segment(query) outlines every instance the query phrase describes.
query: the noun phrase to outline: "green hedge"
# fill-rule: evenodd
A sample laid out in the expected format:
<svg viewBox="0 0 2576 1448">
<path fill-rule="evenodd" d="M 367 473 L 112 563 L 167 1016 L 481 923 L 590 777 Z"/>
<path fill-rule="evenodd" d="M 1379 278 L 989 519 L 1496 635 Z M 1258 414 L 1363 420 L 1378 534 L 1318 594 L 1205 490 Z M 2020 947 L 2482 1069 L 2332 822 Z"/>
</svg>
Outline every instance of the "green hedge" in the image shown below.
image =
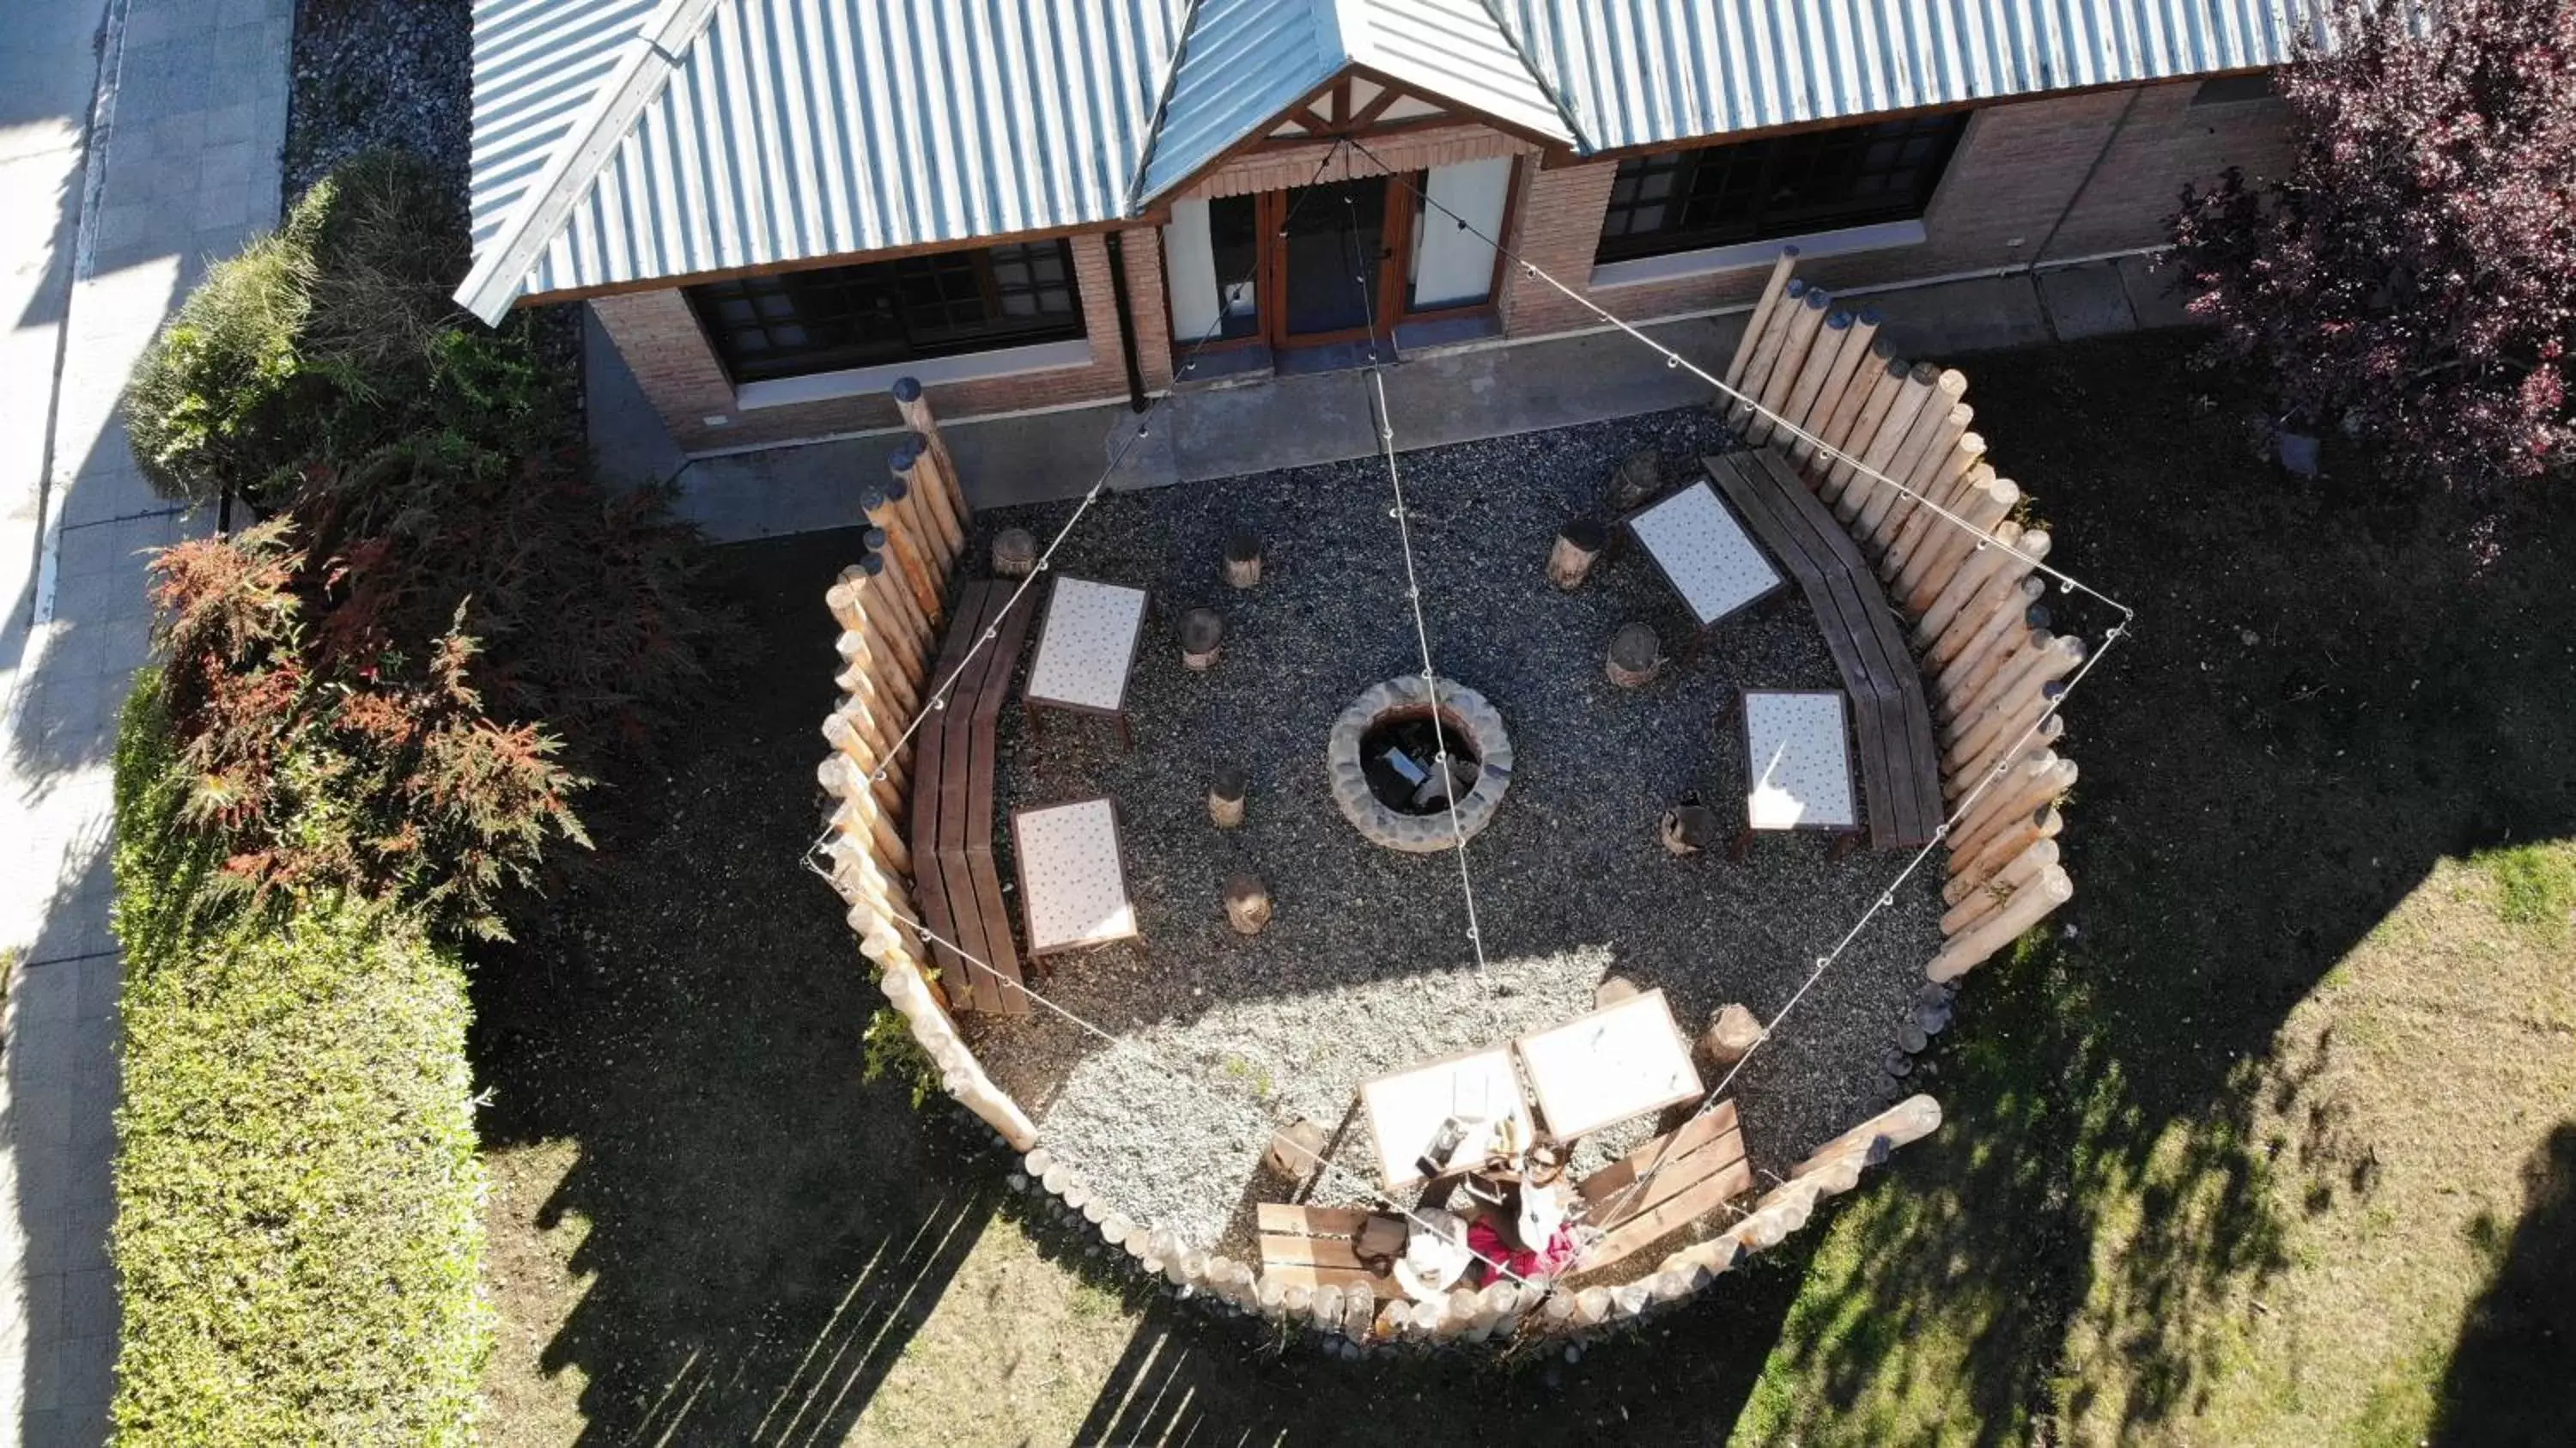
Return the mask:
<svg viewBox="0 0 2576 1448">
<path fill-rule="evenodd" d="M 144 1444 L 446 1443 L 471 1441 L 478 1380 L 491 1339 L 491 1313 L 481 1287 L 483 1173 L 477 1156 L 465 1040 L 468 1007 L 461 964 L 403 915 L 330 897 L 249 915 L 209 901 L 200 887 L 213 861 L 176 815 L 186 784 L 173 777 L 156 679 L 147 674 L 127 708 L 118 750 L 117 929 L 126 946 L 124 1078 L 113 1247 L 125 1297 L 114 1415 L 122 1442 Z"/>
</svg>

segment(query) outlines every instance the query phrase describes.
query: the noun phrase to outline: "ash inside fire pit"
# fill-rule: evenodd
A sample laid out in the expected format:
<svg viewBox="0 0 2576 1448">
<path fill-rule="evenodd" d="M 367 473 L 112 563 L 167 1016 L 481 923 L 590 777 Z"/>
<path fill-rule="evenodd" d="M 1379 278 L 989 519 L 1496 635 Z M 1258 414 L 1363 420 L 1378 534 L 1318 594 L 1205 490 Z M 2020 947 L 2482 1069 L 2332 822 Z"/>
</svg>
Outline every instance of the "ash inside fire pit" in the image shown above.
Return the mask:
<svg viewBox="0 0 2576 1448">
<path fill-rule="evenodd" d="M 1362 768 L 1370 790 L 1381 803 L 1398 812 L 1410 815 L 1446 814 L 1453 799 L 1463 799 L 1475 783 L 1481 768 L 1471 741 L 1454 729 L 1445 732 L 1449 764 L 1444 772 L 1438 761 L 1444 737 L 1428 710 L 1415 714 L 1386 716 L 1362 734 L 1360 745 Z"/>
</svg>

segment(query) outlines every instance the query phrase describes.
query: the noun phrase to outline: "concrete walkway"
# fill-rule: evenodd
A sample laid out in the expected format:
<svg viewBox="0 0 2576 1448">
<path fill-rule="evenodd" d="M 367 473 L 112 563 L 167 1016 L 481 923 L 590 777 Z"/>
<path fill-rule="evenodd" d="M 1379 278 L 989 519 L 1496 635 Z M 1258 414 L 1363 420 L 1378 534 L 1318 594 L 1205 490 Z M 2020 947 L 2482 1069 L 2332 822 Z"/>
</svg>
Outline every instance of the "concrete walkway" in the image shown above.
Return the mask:
<svg viewBox="0 0 2576 1448">
<path fill-rule="evenodd" d="M 944 428 L 978 507 L 1075 497 L 1090 486 L 1119 447 L 1132 442 L 1110 485 L 1122 489 L 1195 482 L 1363 456 L 1376 447 L 1364 373 L 1334 372 L 1185 387 L 1142 439 L 1124 402 L 960 423 Z M 1707 386 L 1623 333 L 1606 331 L 1516 344 L 1479 344 L 1407 357 L 1387 373 L 1386 387 L 1399 448 L 1409 450 L 1633 415 L 1710 400 Z M 593 324 L 587 350 L 592 441 L 608 474 L 632 479 L 679 476 L 681 509 L 722 542 L 849 526 L 864 521 L 858 501 L 864 483 L 880 477 L 899 436 L 892 432 L 693 459 L 679 453 L 617 354 Z M 1905 355 L 1938 357 L 2171 325 L 2183 316 L 2141 257 L 1940 282 L 1873 295 L 1888 319 L 1882 333 Z M 1730 358 L 1745 317 L 1737 313 L 1648 327 L 1647 333 L 1713 373 Z"/>
<path fill-rule="evenodd" d="M 119 1308 L 106 1252 L 115 1100 L 119 958 L 108 928 L 112 744 L 117 711 L 148 647 L 143 550 L 172 543 L 198 525 L 152 493 L 133 466 L 116 405 L 131 364 L 210 257 L 228 254 L 277 217 L 293 0 L 0 0 L 0 379 L 0 787 L 0 937 L 8 988 L 0 1060 L 0 1434 L 27 1445 L 102 1443 L 106 1435 Z"/>
</svg>

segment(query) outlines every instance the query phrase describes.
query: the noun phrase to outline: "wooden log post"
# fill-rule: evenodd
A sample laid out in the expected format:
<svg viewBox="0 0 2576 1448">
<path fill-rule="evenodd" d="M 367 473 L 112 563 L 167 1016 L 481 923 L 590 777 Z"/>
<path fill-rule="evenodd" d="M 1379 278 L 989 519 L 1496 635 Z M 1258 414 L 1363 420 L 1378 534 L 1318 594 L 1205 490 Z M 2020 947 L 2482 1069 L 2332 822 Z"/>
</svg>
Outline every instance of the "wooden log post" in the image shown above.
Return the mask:
<svg viewBox="0 0 2576 1448">
<path fill-rule="evenodd" d="M 1026 1152 L 1038 1146 L 1038 1129 L 1013 1099 L 994 1085 L 959 1037 L 917 968 L 889 966 L 880 975 L 880 985 L 939 1069 L 944 1089 L 999 1133 L 1014 1150 Z"/>
<path fill-rule="evenodd" d="M 867 805 L 867 809 L 855 809 L 852 817 L 862 826 L 856 837 L 873 840 L 879 856 L 900 874 L 911 874 L 910 855 L 896 826 L 902 811 L 886 805 L 873 788 L 844 797 L 848 806 Z M 905 783 L 892 764 L 881 764 L 873 747 L 863 740 L 846 718 L 836 713 L 825 718 L 822 731 L 837 756 L 849 760 L 874 786 L 876 774 L 881 767 L 899 799 Z"/>
<path fill-rule="evenodd" d="M 1944 1118 L 1937 1100 L 1928 1095 L 1919 1094 L 1906 1099 L 1829 1140 L 1791 1169 L 1791 1178 L 1807 1175 L 1826 1163 L 1854 1150 L 1868 1150 L 1873 1142 L 1884 1140 L 1889 1151 L 1925 1138 L 1940 1127 Z"/>
<path fill-rule="evenodd" d="M 1185 611 L 1178 622 L 1178 636 L 1183 666 L 1195 671 L 1207 671 L 1217 663 L 1221 654 L 1223 633 L 1223 618 L 1213 609 L 1198 607 Z"/>
<path fill-rule="evenodd" d="M 892 478 L 864 492 L 860 501 L 872 527 L 868 539 L 872 551 L 886 552 L 899 570 L 919 610 L 934 631 L 945 615 L 944 577 L 912 520 L 901 484 Z"/>
<path fill-rule="evenodd" d="M 923 438 L 936 464 L 941 480 L 950 489 L 952 510 L 962 522 L 970 522 L 974 514 L 962 490 L 962 475 L 938 425 L 930 403 L 917 379 L 904 377 L 893 383 L 892 393 L 904 426 Z"/>
<path fill-rule="evenodd" d="M 2055 779 L 2061 759 L 2051 750 L 2034 748 L 2008 760 L 1960 816 L 1956 832 L 1960 837 L 1972 840 L 1989 833 L 2010 818 L 2022 816 L 2056 796 L 2057 790 L 2046 786 Z"/>
<path fill-rule="evenodd" d="M 1863 456 L 1898 400 L 1912 374 L 1913 364 L 1892 357 L 1882 369 L 1869 376 L 1869 390 L 1841 439 L 1828 438 L 1837 456 L 1826 456 L 1820 448 L 1810 479 L 1816 486 L 1817 495 L 1830 504 L 1838 498 L 1852 475 L 1856 460 Z"/>
<path fill-rule="evenodd" d="M 2049 614 L 2044 604 L 2045 584 L 2039 579 L 2025 577 L 2016 589 L 2000 598 L 1975 625 L 1950 661 L 1932 676 L 1936 703 L 1946 715 L 1954 712 L 1953 705 L 1965 703 L 1972 682 L 1995 662 L 2032 636 L 2045 640 Z"/>
<path fill-rule="evenodd" d="M 1810 287 L 1792 314 L 1778 354 L 1757 396 L 1759 404 L 1744 428 L 1745 439 L 1757 446 L 1768 442 L 1774 434 L 1774 419 L 1782 415 L 1797 381 L 1798 374 L 1803 370 L 1831 306 L 1831 297 L 1821 288 Z"/>
<path fill-rule="evenodd" d="M 2088 651 L 2082 638 L 2071 635 L 2046 635 L 2034 633 L 2029 646 L 2015 653 L 2001 669 L 1978 686 L 1943 727 L 1939 740 L 1945 747 L 1965 739 L 1991 710 L 2007 704 L 2015 691 L 2031 685 L 2061 678 L 2079 666 Z"/>
<path fill-rule="evenodd" d="M 919 619 L 895 596 L 901 592 L 900 580 L 888 577 L 888 565 L 882 555 L 870 553 L 842 571 L 832 593 L 861 620 L 869 648 L 891 666 L 900 679 L 880 682 L 899 682 L 914 694 L 927 666 L 926 638 L 918 629 Z M 907 712 L 916 707 L 915 699 L 903 699 Z"/>
<path fill-rule="evenodd" d="M 1972 929 L 1950 940 L 1925 968 L 1928 979 L 1941 982 L 1955 980 L 2025 933 L 2072 897 L 2073 883 L 2062 867 L 2050 866 L 2015 894 L 2006 905 Z"/>
<path fill-rule="evenodd" d="M 1952 878 L 1991 872 L 2035 841 L 2056 838 L 2062 829 L 2062 820 L 2053 805 L 2033 810 L 2030 815 L 2009 821 L 1989 839 L 1978 842 L 1972 847 L 1954 833 L 1949 837 L 1950 852 L 1945 872 Z"/>
<path fill-rule="evenodd" d="M 1325 1126 L 1309 1118 L 1301 1117 L 1275 1131 L 1264 1153 L 1264 1165 L 1278 1176 L 1294 1181 L 1301 1180 L 1319 1168 L 1330 1134 Z"/>
<path fill-rule="evenodd" d="M 1759 341 L 1790 282 L 1799 251 L 1795 246 L 1784 246 L 1780 250 L 1752 311 L 1722 379 L 1728 387 L 1741 388 Z"/>
<path fill-rule="evenodd" d="M 1750 399 L 1757 399 L 1768 381 L 1798 315 L 1804 311 L 1808 284 L 1802 279 L 1792 278 L 1766 320 L 1764 328 L 1742 378 L 1734 386 L 1736 395 L 1730 399 L 1726 414 L 1729 423 L 1740 432 L 1748 429 L 1755 414 Z"/>
<path fill-rule="evenodd" d="M 1641 622 L 1630 622 L 1622 626 L 1614 636 L 1607 653 L 1604 671 L 1610 682 L 1623 689 L 1639 688 L 1651 682 L 1660 674 L 1663 659 L 1660 642 L 1651 626 Z"/>
<path fill-rule="evenodd" d="M 1911 433 L 1885 471 L 1903 488 L 1882 485 L 1865 500 L 1856 520 L 1874 556 L 1883 557 L 1892 546 L 1906 516 L 1918 506 L 1918 498 L 1932 483 L 1932 476 L 1952 452 L 1973 418 L 1973 410 L 1956 399 L 1966 384 L 1964 376 L 1953 369 L 1937 375 L 1932 394 Z"/>
<path fill-rule="evenodd" d="M 1560 529 L 1548 558 L 1547 571 L 1550 582 L 1561 591 L 1571 592 L 1582 585 L 1607 542 L 1607 530 L 1599 520 L 1587 516 L 1571 520 Z"/>
<path fill-rule="evenodd" d="M 1942 889 L 1945 905 L 1954 906 L 1999 883 L 2014 886 L 2025 882 L 2046 866 L 2059 863 L 2060 846 L 2053 838 L 2034 841 L 1994 870 L 1949 878 Z M 1944 935 L 1956 933 L 1945 928 Z"/>
<path fill-rule="evenodd" d="M 1988 444 L 1980 434 L 1962 430 L 1947 455 L 1929 461 L 1923 481 L 1916 490 L 1923 498 L 1899 503 L 1897 531 L 1878 567 L 1881 580 L 1892 584 L 1904 576 L 1915 551 L 1934 530 L 1947 525 L 1940 512 L 1954 511 L 1974 471 L 1984 460 Z M 1954 420 L 1967 413 L 1972 421 L 1973 410 L 1963 403 L 1953 409 Z"/>
<path fill-rule="evenodd" d="M 2051 617 L 2043 605 L 2031 604 L 2016 614 L 2007 612 L 1981 645 L 1974 639 L 1943 673 L 1959 682 L 1944 692 L 1936 708 L 1936 718 L 1947 724 L 1980 709 L 1998 685 L 2055 637 L 2045 626 Z"/>
<path fill-rule="evenodd" d="M 2036 841 L 1999 870 L 1949 904 L 1940 924 L 1943 937 L 1954 937 L 1984 920 L 2046 869 L 2059 864 L 2059 847 L 2055 840 Z"/>
<path fill-rule="evenodd" d="M 966 536 L 962 522 L 949 511 L 947 491 L 936 476 L 937 465 L 920 434 L 909 434 L 889 455 L 890 492 L 895 493 L 924 543 L 926 553 L 938 564 L 943 585 L 963 550 Z"/>
<path fill-rule="evenodd" d="M 900 819 L 905 807 L 903 790 L 891 778 L 875 779 L 873 770 L 862 766 L 850 756 L 836 752 L 827 756 L 817 767 L 817 783 L 836 798 L 845 801 L 863 795 L 872 796 L 884 811 Z"/>
<path fill-rule="evenodd" d="M 1884 364 L 1890 354 L 1876 338 L 1883 318 L 1877 310 L 1866 308 L 1851 316 L 1847 332 L 1816 393 L 1803 414 L 1802 427 L 1806 435 L 1792 440 L 1786 448 L 1790 459 L 1804 472 L 1816 454 L 1816 439 L 1834 441 L 1836 421 L 1855 377 Z M 1848 426 L 1849 414 L 1841 414 L 1843 426 Z"/>
<path fill-rule="evenodd" d="M 1721 1073 L 1735 1065 L 1758 1045 L 1764 1034 L 1762 1024 L 1745 1005 L 1730 1002 L 1712 1015 L 1711 1022 L 1697 1042 L 1698 1053 L 1703 1064 L 1711 1071 Z"/>
<path fill-rule="evenodd" d="M 1825 493 L 1839 521 L 1851 525 L 1874 492 L 1883 491 L 1886 485 L 1870 474 L 1885 474 L 1932 399 L 1942 372 L 1928 363 L 1917 363 L 1908 372 L 1865 448 L 1852 453 L 1858 461 L 1840 464 L 1829 479 Z"/>
<path fill-rule="evenodd" d="M 2040 744 L 2054 744 L 2064 733 L 2063 718 L 2052 713 L 2068 690 L 2062 679 L 2038 680 L 1979 716 L 1957 743 L 1946 749 L 1942 766 L 1953 778 L 1944 784 L 1947 797 L 1955 798 L 1985 775 L 2005 752 L 2016 747 L 2025 736 Z"/>
<path fill-rule="evenodd" d="M 1228 584 L 1237 589 L 1251 589 L 1259 584 L 1262 573 L 1262 551 L 1260 536 L 1248 527 L 1230 529 L 1225 539 L 1223 571 Z"/>
<path fill-rule="evenodd" d="M 1247 936 L 1256 935 L 1269 923 L 1273 913 L 1272 899 L 1265 885 L 1258 877 L 1248 873 L 1237 873 L 1229 878 L 1224 891 L 1225 912 L 1229 925 L 1239 934 Z"/>
<path fill-rule="evenodd" d="M 1780 410 L 1788 426 L 1798 430 L 1793 434 L 1783 429 L 1775 436 L 1776 445 L 1795 456 L 1793 451 L 1822 419 L 1816 415 L 1827 385 L 1846 356 L 1853 328 L 1853 314 L 1837 307 L 1828 311 Z"/>
<path fill-rule="evenodd" d="M 937 637 L 936 620 L 922 609 L 914 579 L 892 550 L 894 544 L 884 529 L 870 527 L 859 536 L 869 551 L 862 559 L 861 567 L 876 561 L 869 593 L 883 600 L 888 612 L 898 619 L 907 637 L 914 641 L 915 650 L 926 662 L 931 656 Z"/>
<path fill-rule="evenodd" d="M 998 578 L 1025 578 L 1034 571 L 1037 558 L 1037 543 L 1032 533 L 1025 528 L 1011 527 L 999 531 L 993 538 L 990 551 L 990 568 Z"/>
<path fill-rule="evenodd" d="M 1998 542 L 1966 554 L 1949 580 L 1940 584 L 1933 604 L 1919 615 L 1912 637 L 1917 647 L 1932 655 L 1965 610 L 1980 613 L 2031 573 L 2036 563 L 2047 555 L 2052 541 L 2044 529 L 2025 530 L 2008 518 L 1994 529 Z"/>
<path fill-rule="evenodd" d="M 1819 487 L 1834 461 L 1823 453 L 1824 446 L 1846 451 L 1853 435 L 1862 428 L 1862 416 L 1892 368 L 1903 370 L 1886 338 L 1874 336 L 1864 348 L 1858 341 L 1846 346 L 1861 349 L 1850 374 L 1825 410 L 1822 425 L 1811 430 L 1819 442 L 1792 451 L 1799 461 L 1801 477 L 1813 488 Z M 1856 331 L 1863 323 L 1855 322 Z"/>
<path fill-rule="evenodd" d="M 836 637 L 835 647 L 844 667 L 834 680 L 846 696 L 864 700 L 881 720 L 902 720 L 911 717 L 917 695 L 894 647 L 883 640 L 872 626 L 845 630 Z"/>
<path fill-rule="evenodd" d="M 1239 827 L 1245 819 L 1249 780 L 1248 772 L 1241 767 L 1228 765 L 1220 768 L 1213 777 L 1208 794 L 1208 809 L 1212 821 L 1218 828 L 1231 829 Z"/>
<path fill-rule="evenodd" d="M 1969 487 L 1952 510 L 1960 521 L 1941 520 L 1943 527 L 1930 538 L 1921 553 L 1924 572 L 1913 588 L 1901 594 L 1903 603 L 1910 612 L 1921 613 L 1927 609 L 1939 590 L 1931 580 L 1943 577 L 1981 543 L 1992 548 L 1991 536 L 2022 498 L 2018 486 L 2008 479 L 1994 478 Z"/>
</svg>

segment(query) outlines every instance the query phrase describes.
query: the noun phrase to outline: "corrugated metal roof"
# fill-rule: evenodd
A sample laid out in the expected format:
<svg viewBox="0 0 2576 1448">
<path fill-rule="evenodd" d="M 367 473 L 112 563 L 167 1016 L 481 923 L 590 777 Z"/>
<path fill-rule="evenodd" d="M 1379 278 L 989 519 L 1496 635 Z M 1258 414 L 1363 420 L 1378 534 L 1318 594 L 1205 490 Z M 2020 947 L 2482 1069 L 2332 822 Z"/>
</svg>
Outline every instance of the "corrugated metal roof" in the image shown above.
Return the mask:
<svg viewBox="0 0 2576 1448">
<path fill-rule="evenodd" d="M 477 266 L 459 299 L 493 319 L 516 297 L 1113 220 L 1136 212 L 1348 67 L 1362 65 L 1421 95 L 1593 152 L 2044 91 L 2154 80 L 2282 62 L 2324 0 L 1197 0 L 696 0 L 477 0 L 472 204 Z"/>
<path fill-rule="evenodd" d="M 1181 2 L 1106 4 L 1077 0 L 722 0 L 682 63 L 606 163 L 526 280 L 539 293 L 1109 220 L 1125 213 L 1128 188 L 1179 26 Z"/>
<path fill-rule="evenodd" d="M 1357 64 L 1378 72 L 1413 94 L 1487 115 L 1508 125 L 1570 143 L 1575 138 L 1483 0 L 1204 0 L 1192 18 L 1180 65 L 1137 196 L 1144 201 L 1176 187 L 1235 143 L 1270 128 L 1282 111 Z"/>
<path fill-rule="evenodd" d="M 2043 91 L 2137 82 L 2280 63 L 2290 57 L 2295 34 L 2315 21 L 2315 0 L 1848 0 L 1500 0 L 1508 24 L 1539 73 L 1549 78 L 1588 152 Z"/>
<path fill-rule="evenodd" d="M 1269 127 L 1281 111 L 1336 76 L 1347 64 L 1331 0 L 1199 0 L 1138 190 L 1139 199 L 1151 198 L 1177 184 L 1237 142 Z"/>
<path fill-rule="evenodd" d="M 614 69 L 620 54 L 656 7 L 656 0 L 482 0 L 473 7 L 472 114 L 470 209 L 475 247 L 480 253 Z"/>
</svg>

